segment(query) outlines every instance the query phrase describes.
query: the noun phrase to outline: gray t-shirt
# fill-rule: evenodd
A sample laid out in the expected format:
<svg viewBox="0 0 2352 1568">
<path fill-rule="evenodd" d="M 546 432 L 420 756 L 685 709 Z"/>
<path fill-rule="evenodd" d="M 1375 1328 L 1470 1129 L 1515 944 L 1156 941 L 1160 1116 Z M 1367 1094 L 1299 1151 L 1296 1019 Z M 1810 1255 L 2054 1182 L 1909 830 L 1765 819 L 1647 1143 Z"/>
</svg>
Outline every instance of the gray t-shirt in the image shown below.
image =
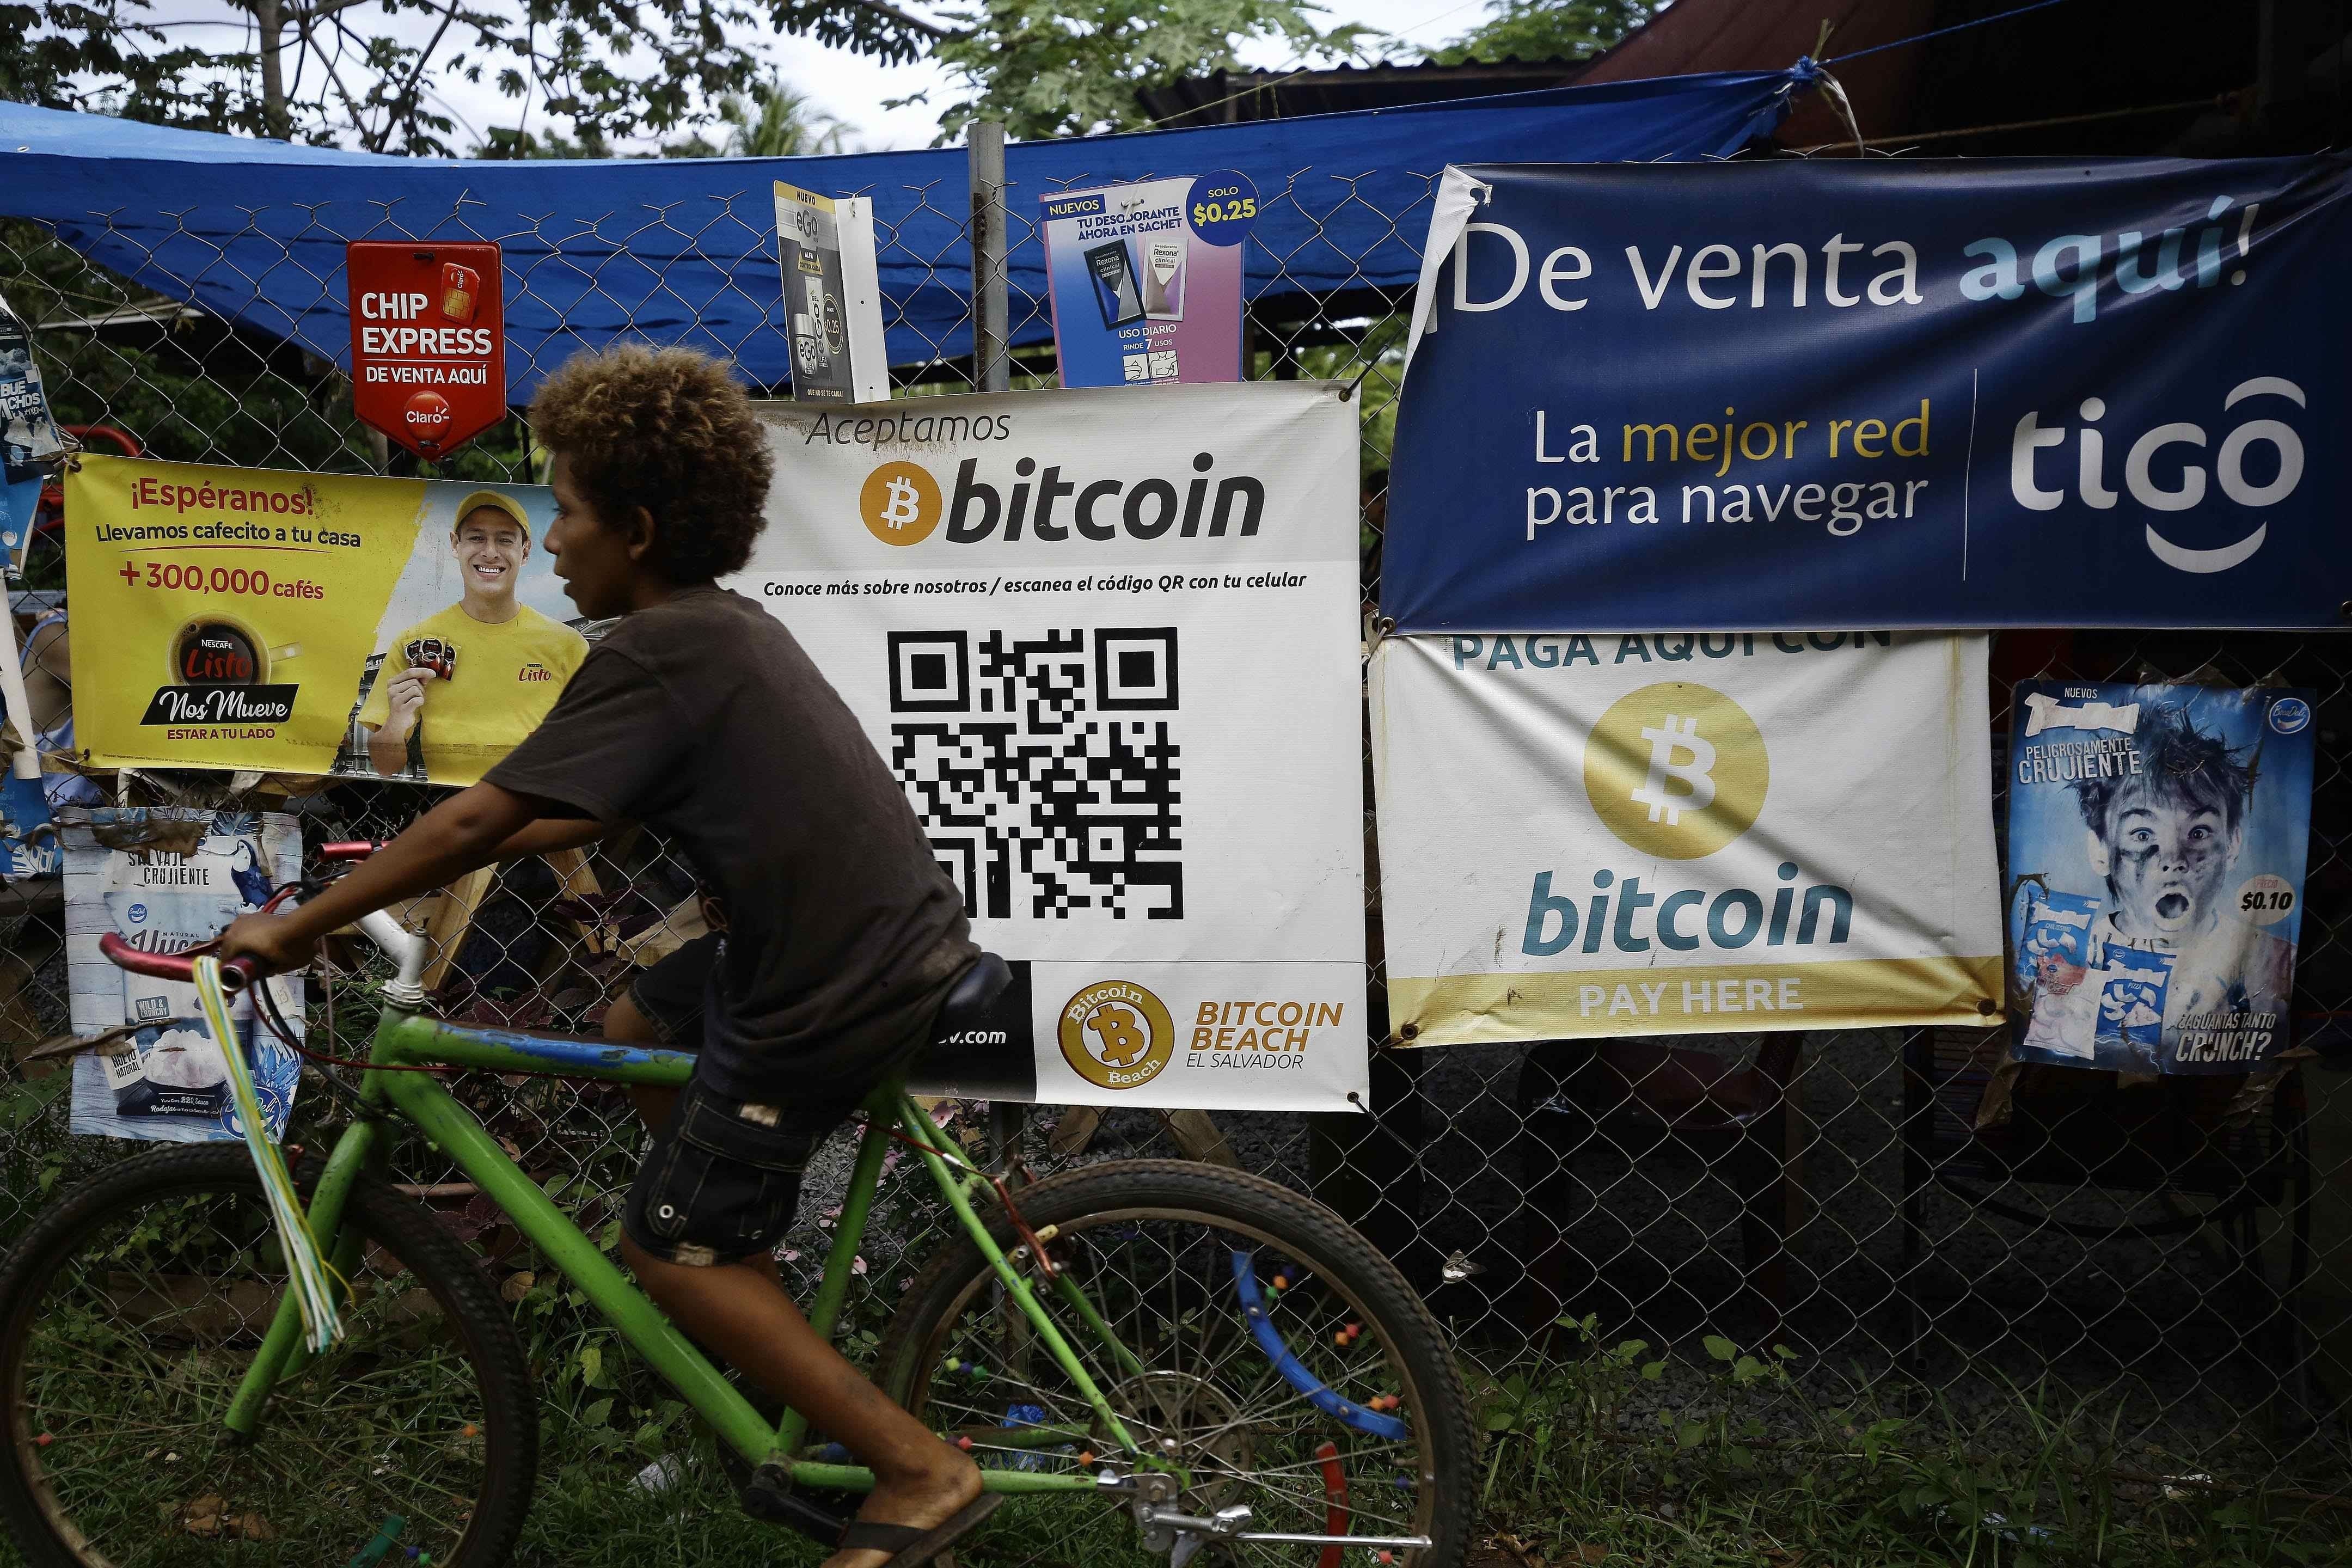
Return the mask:
<svg viewBox="0 0 2352 1568">
<path fill-rule="evenodd" d="M 724 1095 L 751 1100 L 856 1097 L 919 1047 L 940 998 L 976 956 L 960 893 L 939 864 L 899 785 L 841 699 L 782 625 L 743 596 L 705 586 L 624 618 L 588 655 L 541 726 L 485 775 L 487 782 L 608 823 L 635 819 L 669 837 L 721 900 L 729 925 L 725 961 L 714 975 L 699 1076 Z"/>
</svg>

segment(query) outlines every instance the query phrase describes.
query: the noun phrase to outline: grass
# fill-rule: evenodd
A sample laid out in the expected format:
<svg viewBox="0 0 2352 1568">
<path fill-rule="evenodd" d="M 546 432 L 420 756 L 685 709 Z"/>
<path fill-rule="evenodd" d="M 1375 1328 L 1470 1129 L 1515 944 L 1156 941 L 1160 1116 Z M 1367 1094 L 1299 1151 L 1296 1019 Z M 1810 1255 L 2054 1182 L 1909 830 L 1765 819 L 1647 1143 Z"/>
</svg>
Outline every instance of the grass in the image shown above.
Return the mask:
<svg viewBox="0 0 2352 1568">
<path fill-rule="evenodd" d="M 1615 1563 L 1768 1568 L 1866 1564 L 1980 1568 L 2190 1568 L 2352 1563 L 2352 1509 L 2322 1505 L 2303 1495 L 2157 1475 L 2118 1451 L 2112 1403 L 2062 1404 L 2048 1390 L 2015 1389 L 2004 1430 L 2026 1435 L 1987 1453 L 1957 1437 L 1958 1423 L 1890 1412 L 1872 1399 L 1820 1408 L 1802 1396 L 1788 1351 L 1759 1358 L 1717 1336 L 1705 1341 L 1711 1374 L 1676 1384 L 1690 1394 L 1675 1405 L 1643 1396 L 1665 1378 L 1668 1363 L 1638 1339 L 1603 1344 L 1591 1319 L 1561 1325 L 1581 1334 L 1584 1353 L 1486 1384 L 1478 1402 L 1489 1441 L 1482 1478 L 1487 1568 L 1589 1568 Z"/>
<path fill-rule="evenodd" d="M 1612 1341 L 1592 1320 L 1562 1325 L 1574 1349 L 1475 1383 L 1474 1399 L 1486 1446 L 1475 1480 L 1484 1518 L 1472 1568 L 1593 1568 L 1616 1564 L 1773 1568 L 1875 1564 L 1977 1568 L 2227 1568 L 2352 1563 L 2352 1513 L 2283 1489 L 2187 1479 L 2212 1460 L 2172 1462 L 2118 1442 L 2115 1407 L 2038 1387 L 2014 1389 L 1997 1418 L 1959 1422 L 1916 1386 L 1866 1386 L 1837 1405 L 1814 1404 L 1786 1352 L 1760 1355 L 1711 1337 L 1698 1369 L 1638 1340 Z M 739 1511 L 709 1435 L 562 1280 L 541 1269 L 503 1274 L 541 1400 L 541 1459 L 533 1508 L 514 1561 L 526 1568 L 644 1568 L 647 1564 L 772 1563 L 813 1568 L 824 1555 L 812 1542 L 754 1522 Z M 8 1193 L 31 1203 L 78 1173 L 85 1152 L 62 1137 L 26 1137 L 62 1123 L 51 1080 L 0 1086 L 0 1150 Z M 853 1358 L 869 1358 L 896 1300 L 897 1268 L 855 1282 L 845 1328 Z M 964 1557 L 968 1568 L 1013 1557 L 982 1540 Z M 672 1461 L 667 1482 L 648 1490 L 635 1479 L 656 1460 Z M 1069 1568 L 1105 1568 L 1123 1552 L 1074 1553 Z M 2250 1477 L 2266 1458 L 2250 1443 L 2243 1457 Z M 885 1213 L 883 1232 L 920 1228 Z M 884 1202 L 921 1201 L 893 1183 Z M 1364 1553 L 1351 1553 L 1341 1568 L 1374 1568 Z M 0 1540 L 0 1568 L 20 1561 Z M 609 1246 L 610 1218 L 594 1226 Z"/>
<path fill-rule="evenodd" d="M 2285 1493 L 2164 1482 L 2146 1455 L 2127 1465 L 2100 1405 L 2062 1403 L 2046 1389 L 2016 1389 L 1997 1451 L 1972 1450 L 1936 1412 L 1894 1413 L 1906 1391 L 1889 1388 L 1834 1407 L 1806 1399 L 1788 1352 L 1759 1356 L 1711 1337 L 1698 1373 L 1635 1339 L 1609 1343 L 1591 1321 L 1571 1325 L 1580 1347 L 1473 1387 L 1486 1445 L 1475 1483 L 1484 1516 L 1472 1568 L 1600 1568 L 1612 1564 L 1775 1568 L 1876 1564 L 1976 1568 L 2223 1568 L 2352 1563 L 2352 1514 Z M 770 1563 L 813 1568 L 824 1553 L 803 1539 L 755 1523 L 738 1510 L 710 1437 L 608 1331 L 587 1322 L 568 1288 L 542 1275 L 509 1296 L 530 1351 L 541 1403 L 542 1456 L 533 1509 L 514 1561 L 530 1568 L 642 1568 L 646 1564 Z M 1086 1553 L 1071 1568 L 1097 1568 L 1132 1551 Z M 992 1554 L 983 1540 L 965 1557 L 971 1568 L 987 1568 Z M 651 1489 L 635 1479 L 657 1459 L 669 1474 Z M 1031 1547 L 1013 1521 L 1003 1548 Z M 870 1353 L 870 1331 L 853 1332 L 853 1350 Z"/>
</svg>

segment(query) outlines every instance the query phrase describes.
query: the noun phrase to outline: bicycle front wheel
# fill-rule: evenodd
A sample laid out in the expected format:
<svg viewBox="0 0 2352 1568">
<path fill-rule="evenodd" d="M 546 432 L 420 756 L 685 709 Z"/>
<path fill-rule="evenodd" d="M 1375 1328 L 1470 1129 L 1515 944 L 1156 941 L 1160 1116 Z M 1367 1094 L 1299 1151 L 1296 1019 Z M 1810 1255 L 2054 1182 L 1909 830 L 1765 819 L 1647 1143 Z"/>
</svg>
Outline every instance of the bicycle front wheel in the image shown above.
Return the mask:
<svg viewBox="0 0 2352 1568">
<path fill-rule="evenodd" d="M 1093 1167 L 1026 1188 L 1017 1201 L 1063 1279 L 1048 1282 L 1024 1248 L 1017 1262 L 1129 1434 L 1149 1457 L 1186 1478 L 1171 1507 L 1196 1519 L 1246 1506 L 1248 1533 L 1309 1537 L 1286 1542 L 1207 1537 L 1206 1550 L 1228 1561 L 1283 1568 L 1458 1568 L 1470 1535 L 1474 1444 L 1462 1383 L 1438 1327 L 1415 1292 L 1381 1254 L 1325 1206 L 1255 1175 L 1186 1162 L 1139 1161 Z M 912 1284 L 880 1354 L 884 1389 L 985 1467 L 1080 1474 L 1127 1457 L 968 1238 L 947 1248 Z M 1138 1536 L 1124 1498 L 1054 1493 L 1013 1497 L 985 1527 L 974 1554 L 992 1562 L 1087 1565 L 1147 1561 L 1168 1545 Z M 1022 1245 L 1002 1214 L 991 1228 L 1008 1252 Z M 1066 1294 L 1081 1291 L 1108 1332 L 1092 1327 Z"/>
<path fill-rule="evenodd" d="M 336 1568 L 363 1559 L 388 1568 L 492 1568 L 510 1549 L 528 1505 L 538 1435 L 534 1405 L 515 1331 L 472 1256 L 421 1206 L 372 1179 L 359 1183 L 347 1207 L 340 1261 L 351 1284 L 340 1344 L 278 1379 L 252 1440 L 236 1439 L 222 1421 L 289 1285 L 281 1253 L 259 1180 L 242 1145 L 209 1145 L 136 1156 L 69 1193 L 19 1240 L 0 1272 L 0 1515 L 33 1568 Z"/>
</svg>

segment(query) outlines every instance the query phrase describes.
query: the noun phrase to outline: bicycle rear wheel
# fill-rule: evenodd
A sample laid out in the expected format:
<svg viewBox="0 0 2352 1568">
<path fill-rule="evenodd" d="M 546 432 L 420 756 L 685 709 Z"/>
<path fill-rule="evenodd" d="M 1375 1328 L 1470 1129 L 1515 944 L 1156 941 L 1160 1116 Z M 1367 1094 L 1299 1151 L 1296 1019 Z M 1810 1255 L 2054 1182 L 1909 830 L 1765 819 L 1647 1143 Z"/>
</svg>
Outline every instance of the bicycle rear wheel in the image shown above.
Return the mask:
<svg viewBox="0 0 2352 1568">
<path fill-rule="evenodd" d="M 1246 1505 L 1251 1531 L 1317 1537 L 1307 1543 L 1210 1539 L 1206 1549 L 1230 1561 L 1290 1568 L 1458 1568 L 1471 1531 L 1474 1442 L 1459 1373 L 1426 1307 L 1384 1257 L 1328 1208 L 1258 1176 L 1181 1161 L 1139 1161 L 1099 1166 L 1044 1182 L 1018 1194 L 1022 1211 L 1055 1264 L 1099 1311 L 1133 1361 L 1109 1351 L 1023 1251 L 1017 1262 L 1136 1441 L 1191 1478 L 1171 1505 L 1199 1519 Z M 1098 1470 L 1116 1445 L 968 1238 L 951 1245 L 913 1282 L 879 1355 L 883 1388 L 985 1466 L 1065 1473 Z M 984 1526 L 973 1554 L 992 1563 L 1104 1567 L 1167 1552 L 1168 1542 L 1138 1536 L 1124 1497 L 1016 1496 Z M 1021 1244 L 1001 1214 L 992 1228 L 1008 1252 Z M 1423 1536 L 1426 1548 L 1382 1544 Z"/>
<path fill-rule="evenodd" d="M 537 1417 L 520 1347 L 507 1314 L 470 1255 L 420 1206 L 371 1179 L 359 1183 L 345 1215 L 351 1292 L 342 1342 L 278 1382 L 252 1442 L 237 1441 L 221 1421 L 288 1285 L 265 1194 L 242 1145 L 209 1145 L 137 1156 L 69 1193 L 20 1239 L 0 1271 L 0 1513 L 33 1568 L 343 1567 L 382 1539 L 382 1568 L 492 1568 L 510 1549 L 529 1502 L 537 1445 Z"/>
</svg>

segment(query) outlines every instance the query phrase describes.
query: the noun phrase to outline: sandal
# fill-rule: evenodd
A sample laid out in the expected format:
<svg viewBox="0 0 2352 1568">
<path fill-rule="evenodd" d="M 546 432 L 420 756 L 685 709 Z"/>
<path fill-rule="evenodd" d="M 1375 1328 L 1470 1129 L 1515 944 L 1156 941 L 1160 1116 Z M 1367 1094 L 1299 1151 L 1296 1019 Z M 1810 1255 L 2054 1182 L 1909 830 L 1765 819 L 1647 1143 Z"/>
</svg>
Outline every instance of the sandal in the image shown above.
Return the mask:
<svg viewBox="0 0 2352 1568">
<path fill-rule="evenodd" d="M 882 1551 L 893 1553 L 883 1568 L 917 1568 L 943 1555 L 949 1547 L 1003 1504 L 1003 1494 L 984 1493 L 943 1522 L 928 1530 L 907 1525 L 857 1521 L 847 1524 L 836 1543 L 836 1550 Z"/>
</svg>

